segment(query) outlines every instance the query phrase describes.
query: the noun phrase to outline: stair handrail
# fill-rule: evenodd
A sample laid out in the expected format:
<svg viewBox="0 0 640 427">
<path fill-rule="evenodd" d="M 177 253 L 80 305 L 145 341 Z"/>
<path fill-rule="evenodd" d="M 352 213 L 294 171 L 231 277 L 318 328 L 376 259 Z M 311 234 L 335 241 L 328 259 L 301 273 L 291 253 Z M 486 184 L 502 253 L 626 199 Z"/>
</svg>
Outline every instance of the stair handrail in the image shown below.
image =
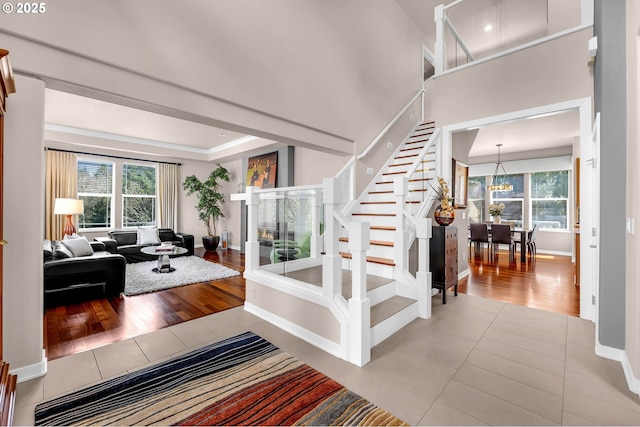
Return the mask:
<svg viewBox="0 0 640 427">
<path fill-rule="evenodd" d="M 390 129 L 400 118 L 409 108 L 416 100 L 419 97 L 426 91 L 422 87 L 411 99 L 392 119 L 380 132 L 366 148 L 363 152 L 356 156 L 356 160 L 360 160 L 367 156 L 370 151 L 371 151 Z M 423 120 L 423 118 L 420 119 Z"/>
</svg>

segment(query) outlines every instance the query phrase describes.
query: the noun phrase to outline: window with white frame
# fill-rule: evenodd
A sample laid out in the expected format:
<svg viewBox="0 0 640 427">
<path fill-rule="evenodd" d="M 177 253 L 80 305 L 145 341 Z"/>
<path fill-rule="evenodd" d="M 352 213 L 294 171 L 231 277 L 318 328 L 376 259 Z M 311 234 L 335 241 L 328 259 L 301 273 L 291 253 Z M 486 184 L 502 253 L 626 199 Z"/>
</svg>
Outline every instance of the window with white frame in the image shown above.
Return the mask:
<svg viewBox="0 0 640 427">
<path fill-rule="evenodd" d="M 568 171 L 555 171 L 553 172 L 540 172 L 531 174 L 531 186 L 532 224 L 538 224 L 540 228 L 568 230 L 569 182 L 569 175 Z"/>
<path fill-rule="evenodd" d="M 469 177 L 468 182 L 468 211 L 469 221 L 474 222 L 483 222 L 485 219 L 486 193 L 486 177 L 482 176 L 478 176 L 476 177 Z"/>
<path fill-rule="evenodd" d="M 155 225 L 156 219 L 156 167 L 124 163 L 122 173 L 122 223 L 123 227 L 131 227 Z"/>
<path fill-rule="evenodd" d="M 525 174 L 515 174 L 509 175 L 500 176 L 500 183 L 508 183 L 512 185 L 513 189 L 509 191 L 494 191 L 490 192 L 490 204 L 499 204 L 501 203 L 505 205 L 502 216 L 503 220 L 514 222 L 514 226 L 522 227 L 524 219 L 524 203 L 525 197 L 524 190 Z"/>
<path fill-rule="evenodd" d="M 78 159 L 78 197 L 83 200 L 84 206 L 84 212 L 79 219 L 79 229 L 87 229 L 112 228 L 113 224 L 114 174 L 114 164 L 111 162 L 104 162 L 84 160 Z"/>
</svg>

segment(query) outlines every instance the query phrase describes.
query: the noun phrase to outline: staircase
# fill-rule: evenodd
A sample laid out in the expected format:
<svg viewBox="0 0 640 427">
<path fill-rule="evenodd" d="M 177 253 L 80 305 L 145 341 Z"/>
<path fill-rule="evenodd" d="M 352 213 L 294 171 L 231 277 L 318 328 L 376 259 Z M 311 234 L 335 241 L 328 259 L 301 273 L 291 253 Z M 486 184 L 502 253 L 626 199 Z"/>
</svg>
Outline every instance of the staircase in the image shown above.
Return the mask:
<svg viewBox="0 0 640 427">
<path fill-rule="evenodd" d="M 245 200 L 247 208 L 247 235 L 244 276 L 247 280 L 247 296 L 245 309 L 323 349 L 358 366 L 363 366 L 370 361 L 371 349 L 417 318 L 429 318 L 431 311 L 431 277 L 428 264 L 430 221 L 425 216 L 433 201 L 431 184 L 441 169 L 438 148 L 440 131 L 435 129 L 432 121 L 416 126 L 399 146 L 357 200 L 347 199 L 346 209 L 343 203 L 345 190 L 355 169 L 355 156 L 337 176 L 325 178 L 321 186 L 306 189 L 301 194 L 307 198 L 311 257 L 284 262 L 261 265 L 258 235 L 258 216 L 261 200 L 280 200 L 273 190 L 262 190 L 247 186 L 246 193 L 233 195 L 231 200 Z M 409 250 L 415 238 L 418 264 L 415 274 L 408 270 Z M 321 325 L 307 322 L 307 312 L 324 320 Z M 321 235 L 321 220 L 324 228 Z"/>
<path fill-rule="evenodd" d="M 368 222 L 370 231 L 370 248 L 367 252 L 367 295 L 371 303 L 371 347 L 375 346 L 412 321 L 419 316 L 417 298 L 405 290 L 411 286 L 403 286 L 402 282 L 405 277 L 396 264 L 395 234 L 399 223 L 394 192 L 394 177 L 407 174 L 418 159 L 420 163 L 408 177 L 408 192 L 405 202 L 407 209 L 415 215 L 431 188 L 430 182 L 436 177 L 436 153 L 433 147 L 423 154 L 425 146 L 435 131 L 435 122 L 428 122 L 418 125 L 411 135 L 400 145 L 363 194 L 351 213 L 351 221 Z M 340 237 L 340 254 L 343 259 L 342 268 L 350 270 L 351 255 L 348 251 L 348 237 Z"/>
</svg>

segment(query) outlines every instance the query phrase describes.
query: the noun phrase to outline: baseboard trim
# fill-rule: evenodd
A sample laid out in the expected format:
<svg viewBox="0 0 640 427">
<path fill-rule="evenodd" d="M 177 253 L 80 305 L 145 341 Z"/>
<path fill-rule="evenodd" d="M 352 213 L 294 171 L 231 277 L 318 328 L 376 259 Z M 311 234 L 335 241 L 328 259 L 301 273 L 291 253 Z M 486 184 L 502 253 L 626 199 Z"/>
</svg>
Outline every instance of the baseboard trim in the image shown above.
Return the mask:
<svg viewBox="0 0 640 427">
<path fill-rule="evenodd" d="M 46 353 L 43 348 L 42 355 L 42 360 L 38 363 L 27 366 L 13 369 L 9 372 L 17 376 L 17 382 L 19 383 L 31 380 L 36 378 L 43 377 L 47 372 L 47 362 Z"/>
<path fill-rule="evenodd" d="M 463 271 L 458 273 L 458 280 L 460 280 L 470 275 L 470 269 L 468 268 Z"/>
<path fill-rule="evenodd" d="M 640 395 L 640 379 L 636 377 L 634 373 L 627 355 L 626 351 L 602 345 L 598 342 L 596 342 L 596 355 L 612 360 L 616 361 L 621 363 L 629 389 L 633 393 Z"/>
<path fill-rule="evenodd" d="M 299 326 L 289 321 L 263 309 L 255 305 L 245 301 L 244 308 L 246 311 L 301 339 L 338 358 L 342 358 L 342 353 L 340 347 L 340 345 Z"/>
<path fill-rule="evenodd" d="M 596 355 L 615 361 L 622 362 L 624 355 L 624 350 L 619 349 L 607 346 L 600 344 L 596 338 L 596 346 L 595 351 Z"/>
<path fill-rule="evenodd" d="M 623 354 L 623 360 L 621 361 L 623 369 L 630 391 L 640 396 L 640 379 L 634 375 L 634 373 L 627 355 L 626 350 Z"/>
</svg>

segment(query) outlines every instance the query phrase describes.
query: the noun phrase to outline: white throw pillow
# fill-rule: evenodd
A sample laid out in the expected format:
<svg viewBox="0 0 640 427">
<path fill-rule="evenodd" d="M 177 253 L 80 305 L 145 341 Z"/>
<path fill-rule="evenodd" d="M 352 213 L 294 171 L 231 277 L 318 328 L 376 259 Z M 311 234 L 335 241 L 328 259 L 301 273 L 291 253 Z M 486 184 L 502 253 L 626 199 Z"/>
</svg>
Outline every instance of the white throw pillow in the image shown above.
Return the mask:
<svg viewBox="0 0 640 427">
<path fill-rule="evenodd" d="M 72 253 L 74 257 L 88 256 L 94 253 L 93 249 L 87 239 L 83 235 L 83 237 L 65 240 L 62 241 L 63 245 Z"/>
<path fill-rule="evenodd" d="M 157 227 L 148 227 L 150 228 L 142 227 L 138 227 L 137 232 L 137 244 L 158 244 L 160 243 L 158 231 Z"/>
</svg>

